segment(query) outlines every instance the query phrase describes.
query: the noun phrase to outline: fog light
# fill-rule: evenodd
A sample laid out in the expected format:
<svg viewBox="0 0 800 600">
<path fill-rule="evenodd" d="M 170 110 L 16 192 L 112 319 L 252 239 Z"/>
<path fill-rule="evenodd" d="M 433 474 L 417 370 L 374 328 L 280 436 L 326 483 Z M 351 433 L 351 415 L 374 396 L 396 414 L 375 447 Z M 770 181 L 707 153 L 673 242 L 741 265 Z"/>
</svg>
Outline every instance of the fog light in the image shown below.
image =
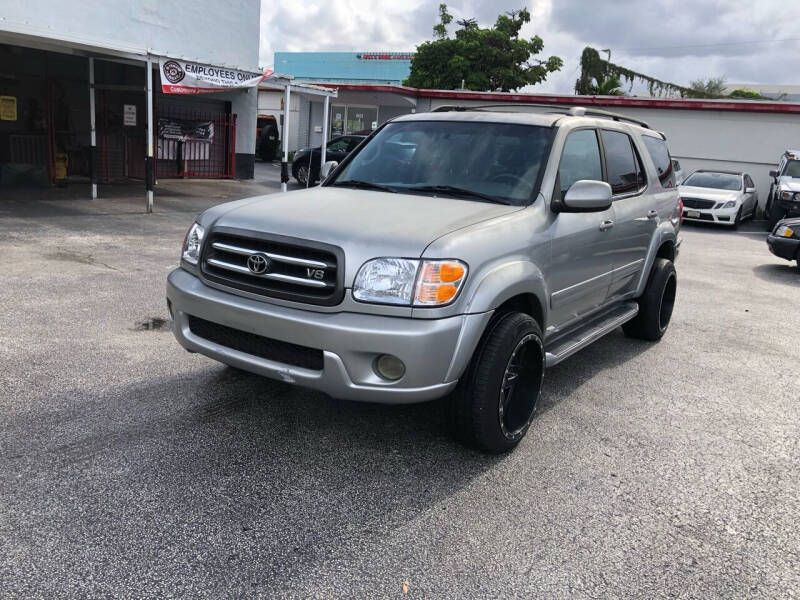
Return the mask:
<svg viewBox="0 0 800 600">
<path fill-rule="evenodd" d="M 375 360 L 375 369 L 378 375 L 387 380 L 398 380 L 405 374 L 405 365 L 400 359 L 394 356 L 386 354 L 382 354 Z"/>
</svg>

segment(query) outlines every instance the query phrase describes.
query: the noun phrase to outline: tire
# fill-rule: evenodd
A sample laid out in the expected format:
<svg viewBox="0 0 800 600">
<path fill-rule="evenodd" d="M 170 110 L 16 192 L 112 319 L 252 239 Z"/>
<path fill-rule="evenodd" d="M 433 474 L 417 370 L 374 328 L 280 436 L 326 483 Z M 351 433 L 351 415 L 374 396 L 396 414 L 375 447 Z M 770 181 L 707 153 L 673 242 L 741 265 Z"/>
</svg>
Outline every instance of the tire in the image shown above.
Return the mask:
<svg viewBox="0 0 800 600">
<path fill-rule="evenodd" d="M 786 216 L 781 206 L 774 200 L 767 206 L 765 213 L 765 217 L 767 221 L 767 225 L 766 227 L 767 231 L 772 231 L 777 223 L 780 220 Z"/>
<path fill-rule="evenodd" d="M 542 332 L 538 323 L 526 314 L 513 312 L 500 314 L 489 325 L 456 389 L 450 396 L 450 421 L 455 434 L 462 442 L 491 454 L 500 454 L 512 450 L 525 435 L 533 418 L 541 391 L 545 368 L 545 358 Z"/>
<path fill-rule="evenodd" d="M 676 272 L 673 262 L 664 258 L 657 258 L 652 268 L 645 291 L 638 300 L 639 311 L 636 317 L 623 325 L 623 331 L 629 337 L 656 342 L 662 338 L 668 327 L 674 306 L 677 279 Z"/>
<path fill-rule="evenodd" d="M 741 223 L 742 217 L 743 206 L 740 206 L 733 223 L 733 229 L 738 228 L 739 224 Z"/>
<path fill-rule="evenodd" d="M 294 174 L 296 181 L 300 184 L 305 186 L 307 181 L 308 175 L 308 167 L 303 165 L 298 166 Z"/>
</svg>

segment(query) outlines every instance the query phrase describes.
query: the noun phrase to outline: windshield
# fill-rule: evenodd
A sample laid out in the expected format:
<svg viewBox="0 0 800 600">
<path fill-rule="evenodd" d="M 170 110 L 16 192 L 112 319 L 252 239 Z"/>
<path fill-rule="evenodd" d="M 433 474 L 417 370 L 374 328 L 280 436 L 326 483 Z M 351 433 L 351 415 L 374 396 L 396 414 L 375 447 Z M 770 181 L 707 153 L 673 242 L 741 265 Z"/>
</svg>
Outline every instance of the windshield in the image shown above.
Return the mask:
<svg viewBox="0 0 800 600">
<path fill-rule="evenodd" d="M 449 121 L 409 121 L 388 124 L 344 167 L 331 185 L 381 189 L 388 191 L 448 196 L 470 200 L 522 205 L 529 203 L 546 160 L 551 137 L 551 129 L 545 127 L 504 123 Z"/>
<path fill-rule="evenodd" d="M 688 186 L 703 187 L 724 190 L 741 190 L 741 177 L 738 175 L 722 173 L 703 172 L 699 172 L 693 174 L 684 181 L 681 185 Z"/>
<path fill-rule="evenodd" d="M 784 169 L 783 176 L 794 178 L 800 178 L 800 161 L 796 160 L 789 160 Z"/>
</svg>

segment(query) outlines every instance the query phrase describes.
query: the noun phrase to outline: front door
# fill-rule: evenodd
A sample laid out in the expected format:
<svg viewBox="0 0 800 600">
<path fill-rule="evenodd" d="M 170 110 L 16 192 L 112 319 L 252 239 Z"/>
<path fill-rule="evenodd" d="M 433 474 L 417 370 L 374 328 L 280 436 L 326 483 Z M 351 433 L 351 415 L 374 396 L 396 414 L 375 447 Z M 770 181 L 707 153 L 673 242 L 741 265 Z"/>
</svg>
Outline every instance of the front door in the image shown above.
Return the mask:
<svg viewBox="0 0 800 600">
<path fill-rule="evenodd" d="M 585 315 L 602 307 L 606 300 L 611 279 L 612 263 L 611 247 L 609 241 L 614 219 L 614 206 L 605 211 L 584 213 L 561 212 L 557 215 L 552 226 L 552 260 L 548 280 L 550 289 L 551 325 L 557 330 L 562 330 Z M 565 143 L 559 166 L 558 177 L 554 196 L 563 198 L 570 186 L 578 180 L 603 180 L 603 172 L 597 132 L 593 129 L 580 129 L 570 133 Z"/>
</svg>

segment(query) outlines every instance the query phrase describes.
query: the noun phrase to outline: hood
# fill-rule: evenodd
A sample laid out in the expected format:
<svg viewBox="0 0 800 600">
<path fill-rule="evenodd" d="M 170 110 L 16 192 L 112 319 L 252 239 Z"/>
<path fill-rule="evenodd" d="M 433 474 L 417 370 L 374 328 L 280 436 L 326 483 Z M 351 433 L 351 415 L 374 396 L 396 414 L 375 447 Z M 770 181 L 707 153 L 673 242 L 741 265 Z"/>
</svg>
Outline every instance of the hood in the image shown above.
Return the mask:
<svg viewBox="0 0 800 600">
<path fill-rule="evenodd" d="M 778 181 L 779 189 L 783 191 L 800 192 L 800 178 L 795 178 L 784 176 L 780 177 Z"/>
<path fill-rule="evenodd" d="M 800 217 L 795 217 L 791 218 L 781 219 L 776 225 L 774 229 L 782 225 L 788 226 L 794 229 L 800 227 Z"/>
<path fill-rule="evenodd" d="M 681 185 L 678 189 L 681 197 L 689 197 L 719 201 L 735 200 L 740 198 L 742 190 L 722 190 L 703 187 L 687 186 Z"/>
<path fill-rule="evenodd" d="M 318 187 L 281 194 L 273 194 L 233 204 L 230 209 L 217 218 L 213 225 L 271 233 L 337 245 L 345 252 L 345 285 L 349 288 L 360 266 L 369 259 L 387 256 L 418 258 L 429 244 L 438 238 L 455 230 L 483 221 L 521 210 L 523 207 L 501 205 L 467 200 L 346 188 Z"/>
</svg>

